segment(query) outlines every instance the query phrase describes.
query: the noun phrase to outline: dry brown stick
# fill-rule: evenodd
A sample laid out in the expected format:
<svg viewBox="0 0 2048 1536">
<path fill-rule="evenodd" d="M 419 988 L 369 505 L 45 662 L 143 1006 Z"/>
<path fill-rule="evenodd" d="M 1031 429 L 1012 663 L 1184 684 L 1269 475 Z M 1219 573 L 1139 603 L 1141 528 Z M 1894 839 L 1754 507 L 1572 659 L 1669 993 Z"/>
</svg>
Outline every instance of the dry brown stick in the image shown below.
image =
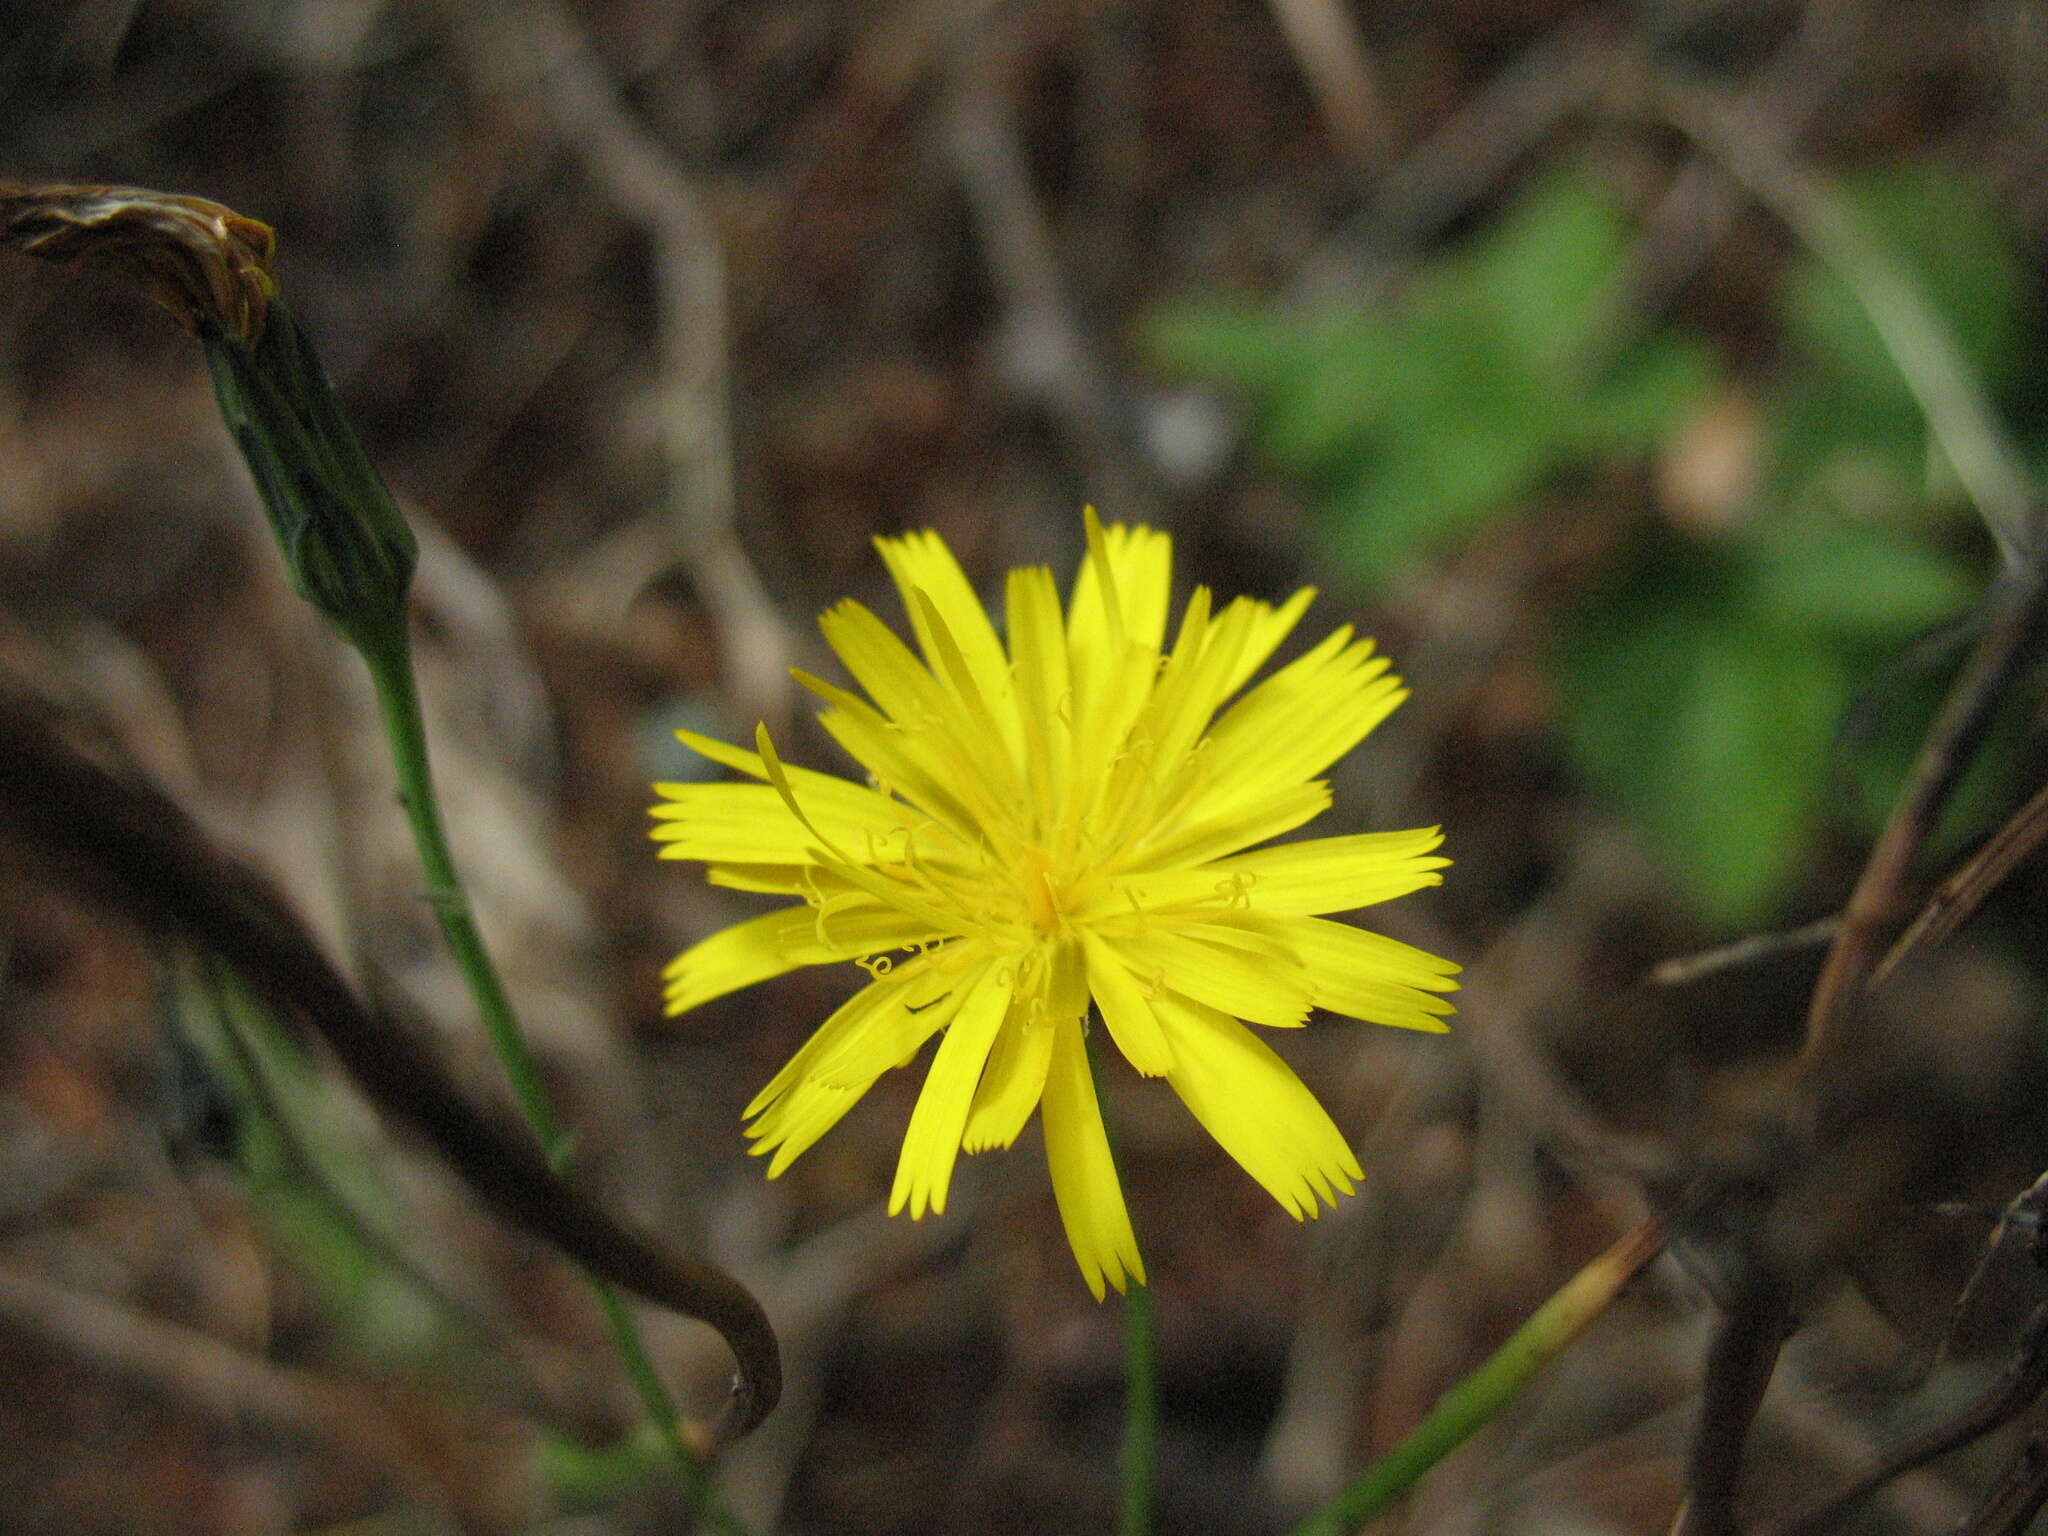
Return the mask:
<svg viewBox="0 0 2048 1536">
<path fill-rule="evenodd" d="M 1352 16 L 1338 0 L 1269 0 L 1271 11 L 1314 96 L 1323 122 L 1339 153 L 1356 174 L 1376 171 L 1392 143 L 1388 118 L 1375 72 Z"/>
<path fill-rule="evenodd" d="M 1616 34 L 1599 12 L 1581 12 L 1532 45 L 1484 85 L 1442 127 L 1403 156 L 1382 179 L 1369 202 L 1312 252 L 1289 294 L 1296 302 L 1338 297 L 1355 303 L 1361 282 L 1372 282 L 1386 256 L 1423 245 L 1481 200 L 1520 159 L 1596 96 L 1610 69 Z"/>
<path fill-rule="evenodd" d="M 1863 868 L 1810 1001 L 1806 1036 L 1787 1114 L 1792 1133 L 1811 1139 L 1818 1105 L 1830 1088 L 1832 1071 L 1840 1062 L 1885 929 L 1892 924 L 1914 859 L 2038 625 L 2045 588 L 2036 570 L 2024 565 L 2008 571 L 1992 588 L 1984 630 L 1925 736 L 1911 775 Z M 1687 1499 L 1675 1531 L 1684 1536 L 1724 1536 L 1735 1531 L 1734 1497 L 1742 1450 L 1783 1339 L 1793 1324 L 1793 1299 L 1804 1277 L 1779 1274 L 1766 1255 L 1753 1252 L 1742 1261 L 1744 1270 L 1710 1352 L 1709 1387 L 1699 1414 Z M 1713 1390 L 1716 1373 L 1735 1381 L 1741 1389 Z"/>
<path fill-rule="evenodd" d="M 374 1104 L 426 1139 L 489 1206 L 618 1287 L 709 1324 L 725 1338 L 741 1369 L 722 1429 L 743 1434 L 771 1410 L 781 1388 L 776 1339 L 759 1304 L 744 1287 L 714 1266 L 677 1256 L 608 1215 L 595 1201 L 551 1171 L 536 1144 L 473 1105 L 422 1042 L 363 1005 L 284 900 L 263 878 L 213 847 L 178 806 L 151 786 L 119 779 L 63 741 L 49 712 L 13 681 L 0 680 L 0 835 L 37 859 L 51 877 L 119 911 L 149 932 L 177 935 L 226 963 L 268 1007 L 316 1028 Z"/>
<path fill-rule="evenodd" d="M 1913 282 L 1831 188 L 1783 150 L 1776 135 L 1717 92 L 1670 72 L 1646 66 L 1647 83 L 1663 116 L 1723 166 L 1798 236 L 1855 294 L 1924 415 L 1929 428 L 2009 564 L 2023 561 L 2040 541 L 2036 485 L 2025 464 L 2006 441 L 1990 403 L 1948 333 Z"/>
<path fill-rule="evenodd" d="M 1682 987 L 1736 969 L 1769 960 L 1788 953 L 1832 943 L 1840 933 L 1841 915 L 1831 914 L 1795 929 L 1749 935 L 1724 945 L 1692 954 L 1669 958 L 1653 967 L 1645 978 L 1649 984 L 1660 987 Z"/>
<path fill-rule="evenodd" d="M 1792 1324 L 1784 1280 L 1766 1267 L 1755 1267 L 1744 1278 L 1710 1347 L 1699 1418 L 1689 1459 L 1686 1499 L 1673 1523 L 1672 1536 L 1735 1536 L 1739 1529 L 1734 1506 L 1747 1439 L 1775 1367 L 1779 1349 Z"/>
<path fill-rule="evenodd" d="M 1043 408 L 1070 447 L 1097 496 L 1130 521 L 1158 521 L 1159 492 L 1152 466 L 1134 446 L 1130 412 L 1111 386 L 1106 369 L 1087 341 L 1069 302 L 1049 222 L 1034 188 L 1012 100 L 1014 91 L 1000 34 L 985 26 L 961 29 L 948 72 L 944 111 L 944 141 L 1002 306 L 1008 373 L 1017 391 Z"/>
<path fill-rule="evenodd" d="M 1988 598 L 1983 630 L 1924 738 L 1907 783 L 1886 822 L 1843 911 L 1841 927 L 1812 995 L 1802 1056 L 1809 1078 L 1824 1070 L 1829 1053 L 1836 1048 L 1856 1000 L 1879 960 L 1877 946 L 1885 930 L 1896 922 L 1904 885 L 1933 821 L 1967 763 L 2011 677 L 2037 635 L 2048 594 L 2048 573 L 2030 564 L 2015 568 L 1995 583 Z"/>
<path fill-rule="evenodd" d="M 1708 157 L 1697 155 L 1680 169 L 1644 221 L 1625 279 L 1626 301 L 1610 306 L 1602 333 L 1586 351 L 1594 359 L 1609 359 L 1658 314 L 1719 247 L 1743 210 L 1744 188 Z M 1856 61 L 1856 43 L 1876 20 L 1858 0 L 1810 0 L 1791 36 L 1764 64 L 1746 77 L 1731 110 L 1739 118 L 1770 122 L 1781 141 L 1793 142 L 1816 116 Z"/>
<path fill-rule="evenodd" d="M 1766 1536 L 1816 1536 L 1854 1502 L 1898 1476 L 1973 1441 L 2002 1426 L 2048 1390 L 2048 1304 L 2036 1309 L 2015 1348 L 2014 1359 L 2000 1379 L 1961 1411 L 1929 1429 L 1864 1475 L 1767 1531 Z"/>
<path fill-rule="evenodd" d="M 564 140 L 624 214 L 646 231 L 653 253 L 660 312 L 657 352 L 661 371 L 656 421 L 669 480 L 670 532 L 718 627 L 730 690 L 744 707 L 773 726 L 785 720 L 791 693 L 787 675 L 796 643 L 739 540 L 731 423 L 725 254 L 702 195 L 674 159 L 637 122 L 571 18 L 548 0 L 518 0 L 479 15 L 458 4 L 444 7 L 474 71 L 488 84 L 531 90 Z"/>
<path fill-rule="evenodd" d="M 1871 975 L 1871 985 L 1876 985 L 1918 952 L 1947 940 L 1974 914 L 1991 893 L 2048 839 L 2048 787 L 2044 787 L 1998 829 L 1996 833 L 1946 877 Z"/>
<path fill-rule="evenodd" d="M 382 1471 L 410 1460 L 403 1433 L 365 1402 L 321 1379 L 245 1353 L 224 1342 L 180 1324 L 149 1317 L 115 1301 L 92 1296 L 10 1268 L 0 1267 L 0 1324 L 62 1349 L 103 1374 L 125 1378 L 229 1422 L 248 1417 L 278 1429 L 315 1435 L 362 1469 Z"/>
<path fill-rule="evenodd" d="M 1811 998 L 1794 1099 L 1786 1106 L 1795 1130 L 1808 1135 L 1887 933 L 1897 922 L 1905 883 L 1925 838 L 2039 625 L 2043 591 L 2033 487 L 2003 443 L 1982 393 L 1918 294 L 1832 193 L 1714 93 L 1665 73 L 1648 75 L 1661 111 L 1782 219 L 1856 291 L 2006 558 L 2006 569 L 1987 599 L 1984 630 L 1924 738 L 1911 775 L 1858 877 Z M 1699 1419 L 1689 1497 L 1679 1528 L 1703 1536 L 1735 1530 L 1733 1499 L 1742 1446 L 1792 1313 L 1760 1255 L 1752 1263 L 1714 1345 L 1714 1360 L 1742 1358 L 1755 1378 L 1756 1393 L 1710 1392 Z"/>
</svg>

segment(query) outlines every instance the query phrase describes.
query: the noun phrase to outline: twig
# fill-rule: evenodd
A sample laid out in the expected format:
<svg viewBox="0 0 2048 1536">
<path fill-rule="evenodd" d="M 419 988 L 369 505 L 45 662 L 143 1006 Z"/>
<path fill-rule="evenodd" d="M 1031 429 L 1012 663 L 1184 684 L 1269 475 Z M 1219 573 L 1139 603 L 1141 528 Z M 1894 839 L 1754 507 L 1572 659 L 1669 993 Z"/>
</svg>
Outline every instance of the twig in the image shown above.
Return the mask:
<svg viewBox="0 0 2048 1536">
<path fill-rule="evenodd" d="M 489 1206 L 621 1288 L 711 1325 L 732 1346 L 747 1384 L 732 1403 L 732 1433 L 752 1427 L 774 1402 L 781 1370 L 773 1333 L 752 1295 L 715 1267 L 676 1256 L 612 1218 L 580 1190 L 556 1176 L 534 1143 L 473 1106 L 419 1039 L 365 1008 L 287 904 L 261 877 L 216 850 L 173 802 L 145 784 L 122 782 L 63 743 L 46 713 L 18 685 L 0 680 L 0 829 L 67 885 L 122 912 L 149 932 L 179 934 L 229 965 L 268 1007 L 316 1027 L 374 1104 L 424 1137 Z"/>
<path fill-rule="evenodd" d="M 1697 155 L 1681 168 L 1653 210 L 1646 216 L 1626 281 L 1627 301 L 1609 306 L 1604 332 L 1589 351 L 1610 360 L 1649 318 L 1654 317 L 1716 250 L 1743 208 L 1743 188 L 1710 159 Z M 1874 19 L 1867 6 L 1836 0 L 1814 0 L 1802 7 L 1799 25 L 1788 41 L 1748 77 L 1731 113 L 1741 119 L 1770 122 L 1781 142 L 1793 142 L 1819 111 L 1855 60 L 1855 45 Z"/>
<path fill-rule="evenodd" d="M 1842 920 L 1840 914 L 1833 914 L 1787 931 L 1750 935 L 1730 943 L 1690 955 L 1670 958 L 1653 967 L 1646 979 L 1653 986 L 1673 988 L 1685 986 L 1733 970 L 1757 964 L 1791 952 L 1832 943 L 1839 934 Z"/>
<path fill-rule="evenodd" d="M 1669 71 L 1652 75 L 1652 91 L 1664 116 L 1728 169 L 1756 198 L 1775 213 L 1856 295 L 2008 564 L 2026 559 L 2039 543 L 2034 479 L 2005 437 L 1984 391 L 1917 287 L 1838 194 L 1782 150 L 1750 117 L 1709 89 Z"/>
<path fill-rule="evenodd" d="M 703 198 L 675 160 L 638 124 L 571 18 L 549 0 L 522 0 L 496 10 L 496 24 L 481 24 L 466 6 L 443 7 L 474 65 L 487 63 L 494 82 L 530 87 L 562 136 L 625 215 L 645 230 L 652 250 L 660 305 L 658 423 L 667 470 L 671 532 L 718 627 L 731 692 L 743 707 L 772 726 L 786 718 L 790 693 L 787 672 L 796 642 L 748 558 L 736 531 L 737 499 L 730 427 L 727 296 L 724 253 Z"/>
<path fill-rule="evenodd" d="M 2007 573 L 1990 591 L 1983 631 L 1922 742 L 1909 779 L 1870 854 L 1842 914 L 1842 926 L 1812 995 L 1802 1055 L 1809 1080 L 1834 1046 L 1855 999 L 1878 960 L 1876 948 L 1884 929 L 1894 922 L 1904 881 L 1937 813 L 1969 759 L 2003 691 L 2038 631 L 2048 593 L 2048 574 L 2031 563 Z"/>
<path fill-rule="evenodd" d="M 2044 787 L 1942 882 L 1872 974 L 1871 985 L 1876 985 L 1920 950 L 1940 944 L 1962 927 L 1996 888 L 2048 839 L 2048 787 Z"/>
<path fill-rule="evenodd" d="M 1137 439 L 1126 404 L 1119 399 L 1070 309 L 1049 225 L 1032 184 L 1000 46 L 982 29 L 963 29 L 949 69 L 944 110 L 944 141 L 1003 306 L 1010 379 L 1020 392 L 1043 407 L 1075 453 L 1088 480 L 1099 487 L 1098 497 L 1132 520 L 1157 520 L 1159 497 L 1149 465 L 1130 445 Z"/>
<path fill-rule="evenodd" d="M 1766 1536 L 1816 1536 L 1850 1505 L 1890 1480 L 1975 1440 L 2006 1423 L 2048 1389 L 2048 1303 L 2036 1309 L 2015 1348 L 2014 1357 L 1998 1381 L 1955 1415 L 1932 1427 L 1862 1477 L 1769 1530 Z"/>
<path fill-rule="evenodd" d="M 1375 172 L 1390 148 L 1391 132 L 1377 77 L 1350 13 L 1336 0 L 1269 0 L 1274 17 L 1311 90 L 1331 140 L 1355 174 Z"/>
<path fill-rule="evenodd" d="M 1710 1348 L 1700 1411 L 1688 1470 L 1687 1495 L 1672 1528 L 1673 1536 L 1735 1536 L 1739 1529 L 1734 1508 L 1745 1444 L 1792 1320 L 1783 1281 L 1768 1265 L 1753 1263 L 1733 1297 Z"/>
<path fill-rule="evenodd" d="M 1387 255 L 1417 247 L 1442 231 L 1487 193 L 1530 148 L 1548 136 L 1576 110 L 1594 99 L 1613 67 L 1614 30 L 1597 12 L 1580 14 L 1525 50 L 1479 90 L 1444 126 L 1413 149 L 1387 173 L 1370 201 L 1310 256 L 1291 292 L 1301 302 L 1337 295 L 1355 303 L 1357 290 Z"/>
</svg>

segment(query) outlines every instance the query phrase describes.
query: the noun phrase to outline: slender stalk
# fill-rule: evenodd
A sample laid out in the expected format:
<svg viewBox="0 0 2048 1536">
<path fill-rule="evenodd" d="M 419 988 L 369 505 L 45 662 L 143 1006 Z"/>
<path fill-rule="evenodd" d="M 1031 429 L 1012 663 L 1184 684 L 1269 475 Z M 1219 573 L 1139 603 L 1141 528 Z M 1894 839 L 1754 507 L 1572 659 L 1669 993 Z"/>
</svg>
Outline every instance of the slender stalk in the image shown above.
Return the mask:
<svg viewBox="0 0 2048 1536">
<path fill-rule="evenodd" d="M 1660 1250 L 1665 1239 L 1654 1217 L 1637 1225 L 1553 1294 L 1491 1357 L 1453 1386 L 1395 1449 L 1368 1468 L 1335 1498 L 1295 1527 L 1290 1536 L 1346 1536 L 1402 1496 L 1430 1469 L 1520 1394 L 1538 1373 L 1566 1349 Z"/>
<path fill-rule="evenodd" d="M 1146 1284 L 1134 1282 L 1124 1291 L 1121 1302 L 1125 1405 L 1118 1459 L 1119 1485 L 1118 1536 L 1149 1536 L 1153 1529 L 1156 1488 L 1157 1433 L 1156 1340 L 1151 1292 Z M 1087 1029 L 1089 1067 L 1099 1109 L 1106 1103 L 1098 1041 L 1100 1030 Z M 1118 1137 L 1106 1111 L 1102 1121 L 1114 1163 Z"/>
<path fill-rule="evenodd" d="M 1156 1345 L 1151 1291 L 1147 1285 L 1133 1284 L 1122 1299 L 1122 1325 L 1126 1390 L 1123 1428 L 1119 1454 L 1120 1495 L 1118 1536 L 1151 1536 L 1153 1527 L 1157 1434 Z"/>
<path fill-rule="evenodd" d="M 478 1007 L 486 1033 L 508 1079 L 513 1095 L 551 1170 L 566 1173 L 574 1158 L 573 1138 L 562 1127 L 504 985 L 484 945 L 446 837 L 433 784 L 416 678 L 405 635 L 381 630 L 358 645 L 372 678 L 392 755 L 399 791 L 427 881 L 427 897 Z M 675 1403 L 648 1353 L 627 1301 L 607 1282 L 587 1271 L 583 1272 L 641 1404 L 676 1465 L 698 1513 L 726 1536 L 748 1536 L 748 1530 L 720 1502 L 699 1456 L 684 1439 Z"/>
<path fill-rule="evenodd" d="M 422 714 L 409 647 L 401 636 L 393 643 L 360 647 L 372 678 L 394 764 L 401 802 L 410 825 L 427 882 L 426 895 L 475 1001 L 492 1046 L 506 1074 L 520 1110 L 555 1172 L 564 1171 L 574 1152 L 548 1097 L 535 1059 L 479 933 L 444 831 L 433 785 Z"/>
</svg>

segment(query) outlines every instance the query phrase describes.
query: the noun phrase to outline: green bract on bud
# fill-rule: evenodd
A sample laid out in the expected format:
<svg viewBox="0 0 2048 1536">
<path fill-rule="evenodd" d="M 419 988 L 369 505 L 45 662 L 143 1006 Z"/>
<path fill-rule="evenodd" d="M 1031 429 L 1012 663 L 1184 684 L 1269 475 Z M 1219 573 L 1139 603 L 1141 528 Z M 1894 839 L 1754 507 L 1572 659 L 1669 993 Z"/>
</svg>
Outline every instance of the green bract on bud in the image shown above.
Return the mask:
<svg viewBox="0 0 2048 1536">
<path fill-rule="evenodd" d="M 302 330 L 282 300 L 273 296 L 264 330 L 252 344 L 219 332 L 200 333 L 223 416 L 253 474 L 296 590 L 358 645 L 402 642 L 406 596 L 417 559 L 417 542 L 342 413 L 327 377 Z"/>
<path fill-rule="evenodd" d="M 253 474 L 296 589 L 360 647 L 403 646 L 405 597 L 418 556 L 415 539 L 351 429 L 306 336 L 277 294 L 270 270 L 276 244 L 270 227 L 203 199 L 126 187 L 72 186 L 0 186 L 0 244 L 36 257 L 96 270 L 140 286 L 201 340 L 225 420 Z"/>
</svg>

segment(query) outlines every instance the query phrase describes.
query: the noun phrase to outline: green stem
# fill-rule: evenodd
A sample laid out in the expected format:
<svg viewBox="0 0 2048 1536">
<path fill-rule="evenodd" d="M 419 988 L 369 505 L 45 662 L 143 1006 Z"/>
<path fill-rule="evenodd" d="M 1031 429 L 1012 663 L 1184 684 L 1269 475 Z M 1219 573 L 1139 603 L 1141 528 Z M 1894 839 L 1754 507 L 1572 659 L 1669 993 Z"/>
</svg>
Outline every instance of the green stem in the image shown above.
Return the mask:
<svg viewBox="0 0 2048 1536">
<path fill-rule="evenodd" d="M 1120 1494 L 1117 1536 L 1150 1536 L 1153 1527 L 1156 1486 L 1157 1434 L 1156 1341 L 1151 1292 L 1146 1284 L 1133 1282 L 1121 1297 L 1125 1405 L 1118 1461 Z M 1099 1111 L 1106 1102 L 1097 1029 L 1087 1029 L 1088 1060 Z M 1118 1139 L 1106 1111 L 1102 1121 L 1114 1164 Z"/>
<path fill-rule="evenodd" d="M 1122 1313 L 1126 1398 L 1119 1458 L 1120 1494 L 1118 1536 L 1150 1536 L 1153 1527 L 1157 1434 L 1156 1349 L 1151 1291 L 1147 1285 L 1133 1284 L 1123 1297 Z"/>
<path fill-rule="evenodd" d="M 564 1173 L 573 1161 L 573 1140 L 558 1120 L 529 1044 L 493 962 L 485 949 L 447 840 L 433 786 L 422 713 L 407 636 L 381 628 L 356 637 L 374 685 L 394 763 L 399 789 L 427 882 L 427 897 L 478 1007 L 486 1031 L 523 1116 L 553 1171 Z M 644 1344 L 628 1304 L 611 1285 L 586 1271 L 585 1276 L 642 1406 L 676 1464 L 698 1512 L 718 1530 L 732 1536 L 748 1536 L 747 1528 L 721 1505 L 700 1458 L 683 1438 L 678 1411 Z"/>
<path fill-rule="evenodd" d="M 573 1148 L 554 1111 L 534 1057 L 478 930 L 443 828 L 431 774 L 423 720 L 409 647 L 401 635 L 394 643 L 363 643 L 361 650 L 372 677 L 396 771 L 400 799 L 409 822 L 427 882 L 426 895 L 478 1007 L 483 1024 L 523 1116 L 555 1172 L 563 1172 L 572 1158 Z"/>
<path fill-rule="evenodd" d="M 1561 1287 L 1487 1360 L 1452 1387 L 1394 1450 L 1368 1468 L 1333 1500 L 1296 1526 L 1289 1536 L 1346 1536 L 1402 1496 L 1430 1469 L 1514 1399 L 1540 1371 L 1565 1350 L 1663 1246 L 1662 1230 L 1653 1217 L 1638 1225 Z"/>
</svg>

